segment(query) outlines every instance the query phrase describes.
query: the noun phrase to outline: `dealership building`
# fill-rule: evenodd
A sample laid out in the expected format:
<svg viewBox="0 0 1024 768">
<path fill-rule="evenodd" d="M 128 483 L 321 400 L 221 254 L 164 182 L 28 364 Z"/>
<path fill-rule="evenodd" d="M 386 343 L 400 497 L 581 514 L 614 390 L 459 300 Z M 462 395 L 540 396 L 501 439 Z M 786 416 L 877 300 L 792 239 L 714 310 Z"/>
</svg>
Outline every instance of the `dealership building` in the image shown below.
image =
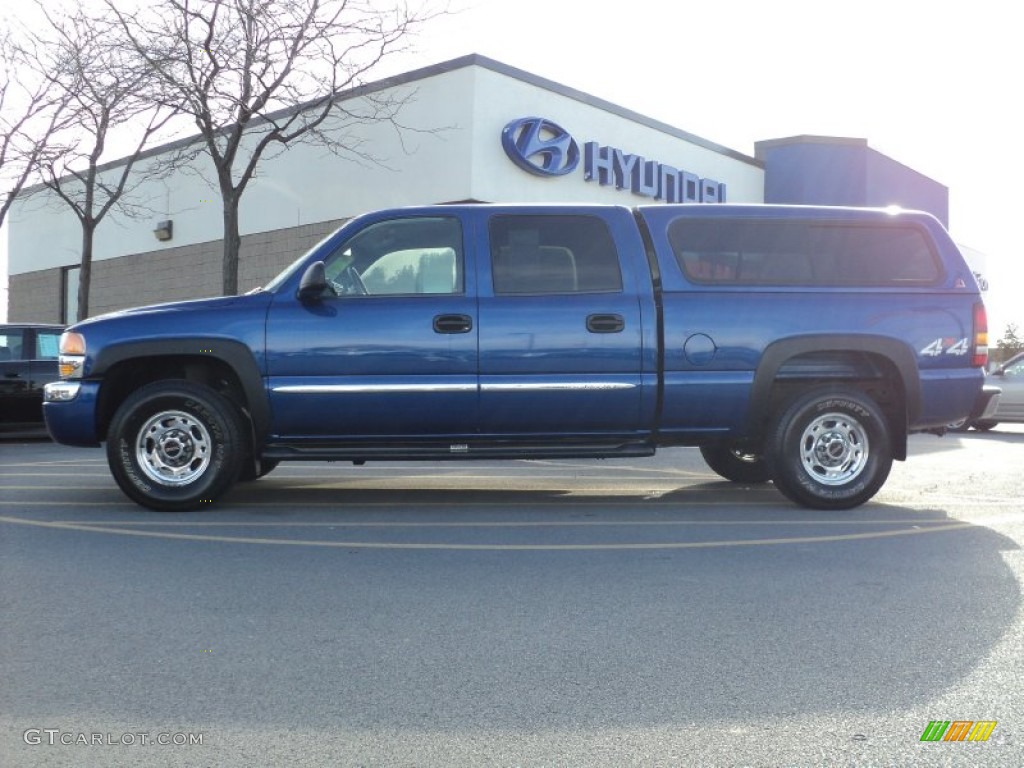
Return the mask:
<svg viewBox="0 0 1024 768">
<path fill-rule="evenodd" d="M 263 160 L 242 199 L 239 289 L 245 291 L 262 284 L 344 221 L 364 211 L 401 206 L 458 202 L 579 202 L 623 205 L 769 203 L 907 207 L 927 210 L 948 226 L 948 188 L 869 147 L 865 139 L 801 136 L 760 141 L 752 157 L 557 83 L 475 54 L 364 86 L 343 98 L 349 115 L 369 113 L 380 98 L 404 100 L 399 127 L 389 122 L 353 120 L 331 127 L 355 151 L 347 156 L 311 143 L 295 144 Z M 223 216 L 209 158 L 201 153 L 179 163 L 173 174 L 145 178 L 130 194 L 135 216 L 113 211 L 96 231 L 90 306 L 93 315 L 130 306 L 220 294 Z M 13 321 L 66 322 L 75 316 L 82 229 L 72 211 L 39 187 L 22 193 L 9 213 L 9 318 Z M 195 140 L 187 140 L 150 150 L 137 165 L 143 174 Z M 120 165 L 114 161 L 103 172 L 114 175 Z"/>
</svg>

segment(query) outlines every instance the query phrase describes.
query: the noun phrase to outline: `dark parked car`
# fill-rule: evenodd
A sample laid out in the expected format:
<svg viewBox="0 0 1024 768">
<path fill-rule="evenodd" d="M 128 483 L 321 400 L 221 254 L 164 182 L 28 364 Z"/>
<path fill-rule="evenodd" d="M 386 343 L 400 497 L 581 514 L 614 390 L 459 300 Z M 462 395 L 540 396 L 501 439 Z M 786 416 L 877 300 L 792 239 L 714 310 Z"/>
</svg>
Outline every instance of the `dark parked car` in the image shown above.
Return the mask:
<svg viewBox="0 0 1024 768">
<path fill-rule="evenodd" d="M 22 323 L 0 324 L 0 430 L 7 431 L 42 427 L 42 404 L 43 388 L 45 384 L 58 380 L 58 342 L 64 326 Z"/>
</svg>

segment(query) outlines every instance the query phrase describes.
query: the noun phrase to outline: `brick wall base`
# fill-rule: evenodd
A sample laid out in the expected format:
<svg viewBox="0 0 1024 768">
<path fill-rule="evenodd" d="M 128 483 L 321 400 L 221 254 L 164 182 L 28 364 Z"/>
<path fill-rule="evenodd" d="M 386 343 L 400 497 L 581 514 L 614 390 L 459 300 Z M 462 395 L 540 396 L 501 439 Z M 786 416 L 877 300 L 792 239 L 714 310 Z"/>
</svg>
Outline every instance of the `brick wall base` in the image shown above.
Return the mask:
<svg viewBox="0 0 1024 768">
<path fill-rule="evenodd" d="M 94 262 L 90 295 L 90 316 L 135 306 L 221 295 L 222 240 L 208 242 Z M 336 220 L 243 236 L 240 250 L 239 289 L 242 293 L 265 283 L 327 234 L 340 226 L 343 220 Z M 9 276 L 9 322 L 61 322 L 63 285 L 62 269 L 55 268 Z"/>
</svg>

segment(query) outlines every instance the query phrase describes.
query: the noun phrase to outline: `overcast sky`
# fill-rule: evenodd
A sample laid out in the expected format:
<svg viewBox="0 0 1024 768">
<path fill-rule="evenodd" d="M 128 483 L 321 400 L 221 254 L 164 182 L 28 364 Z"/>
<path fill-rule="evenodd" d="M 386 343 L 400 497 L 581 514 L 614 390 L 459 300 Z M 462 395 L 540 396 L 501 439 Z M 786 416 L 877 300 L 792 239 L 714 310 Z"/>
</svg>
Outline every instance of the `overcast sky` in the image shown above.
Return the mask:
<svg viewBox="0 0 1024 768">
<path fill-rule="evenodd" d="M 460 13 L 433 21 L 416 40 L 416 52 L 393 60 L 381 77 L 476 52 L 620 105 L 752 156 L 755 141 L 804 134 L 866 138 L 871 147 L 931 177 L 950 188 L 950 231 L 958 242 L 986 253 L 991 290 L 987 296 L 994 342 L 1011 320 L 1024 328 L 1024 304 L 1017 295 L 1024 282 L 1024 160 L 1018 145 L 1024 130 L 1021 104 L 1024 51 L 1014 4 L 1002 1 L 857 0 L 856 4 L 813 0 L 630 0 L 624 3 L 597 3 L 592 0 L 451 0 Z"/>
</svg>

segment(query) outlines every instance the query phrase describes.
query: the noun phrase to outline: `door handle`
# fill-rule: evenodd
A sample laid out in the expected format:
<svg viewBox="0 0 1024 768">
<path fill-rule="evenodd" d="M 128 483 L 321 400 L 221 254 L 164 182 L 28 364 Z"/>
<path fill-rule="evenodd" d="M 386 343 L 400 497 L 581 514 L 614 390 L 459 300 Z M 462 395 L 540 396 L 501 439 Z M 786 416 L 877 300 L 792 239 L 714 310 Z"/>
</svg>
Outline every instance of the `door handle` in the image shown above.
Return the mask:
<svg viewBox="0 0 1024 768">
<path fill-rule="evenodd" d="M 436 333 L 443 334 L 456 334 L 467 333 L 472 330 L 473 325 L 471 316 L 461 314 L 452 314 L 448 315 L 438 315 L 433 318 L 433 328 Z"/>
<path fill-rule="evenodd" d="M 586 326 L 589 332 L 594 333 L 618 333 L 623 331 L 625 327 L 625 320 L 620 314 L 592 314 L 587 317 Z"/>
</svg>

